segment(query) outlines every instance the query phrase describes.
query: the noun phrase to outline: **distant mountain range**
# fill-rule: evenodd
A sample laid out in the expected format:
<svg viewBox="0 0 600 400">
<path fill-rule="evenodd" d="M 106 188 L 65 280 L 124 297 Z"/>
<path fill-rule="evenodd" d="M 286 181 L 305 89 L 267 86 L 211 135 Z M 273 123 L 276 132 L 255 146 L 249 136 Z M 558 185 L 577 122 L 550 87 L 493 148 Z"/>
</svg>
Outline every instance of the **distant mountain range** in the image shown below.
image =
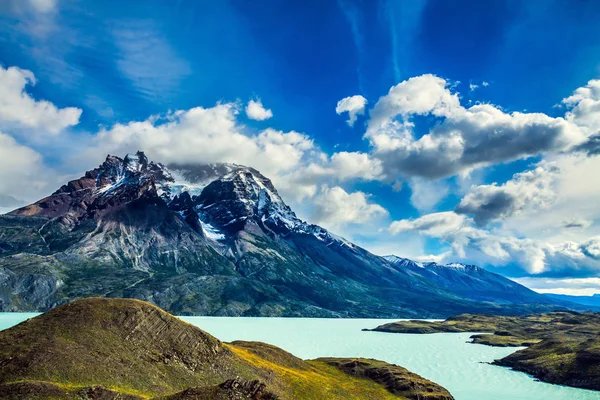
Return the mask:
<svg viewBox="0 0 600 400">
<path fill-rule="evenodd" d="M 0 217 L 0 311 L 44 311 L 73 299 L 91 296 L 136 298 L 152 302 L 172 313 L 190 315 L 348 317 L 439 318 L 466 312 L 501 314 L 517 314 L 546 311 L 571 304 L 536 293 L 508 279 L 475 266 L 459 264 L 420 263 L 394 256 L 380 257 L 318 226 L 300 220 L 279 195 L 271 181 L 253 168 L 232 164 L 190 165 L 164 165 L 149 161 L 142 151 L 122 158 L 109 155 L 103 164 L 61 187 L 50 196 Z"/>
<path fill-rule="evenodd" d="M 600 294 L 595 294 L 591 296 L 579 296 L 559 294 L 544 294 L 550 298 L 554 301 L 561 301 L 575 303 L 584 306 L 593 311 L 600 311 Z"/>
</svg>

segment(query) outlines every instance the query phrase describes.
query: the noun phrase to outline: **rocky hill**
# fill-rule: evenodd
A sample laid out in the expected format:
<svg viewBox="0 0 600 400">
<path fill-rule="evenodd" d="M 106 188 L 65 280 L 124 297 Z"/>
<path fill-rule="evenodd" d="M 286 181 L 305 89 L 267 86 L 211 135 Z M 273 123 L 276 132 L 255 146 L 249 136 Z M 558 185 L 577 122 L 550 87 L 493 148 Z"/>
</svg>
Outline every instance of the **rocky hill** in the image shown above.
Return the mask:
<svg viewBox="0 0 600 400">
<path fill-rule="evenodd" d="M 133 400 L 150 399 L 256 399 L 271 400 L 282 399 L 404 399 L 451 400 L 452 396 L 440 386 L 399 367 L 374 360 L 329 359 L 308 361 L 302 360 L 276 347 L 258 342 L 223 343 L 195 326 L 188 324 L 148 303 L 130 299 L 89 298 L 63 305 L 0 333 L 0 399 L 124 399 Z"/>
<path fill-rule="evenodd" d="M 50 196 L 0 217 L 0 311 L 44 311 L 74 299 L 93 296 L 136 298 L 149 301 L 175 314 L 271 316 L 440 318 L 463 312 L 519 314 L 535 311 L 548 311 L 557 307 L 557 302 L 498 275 L 473 266 L 421 264 L 393 256 L 379 257 L 321 227 L 302 221 L 281 198 L 271 181 L 253 168 L 232 164 L 216 164 L 200 166 L 179 165 L 165 166 L 148 160 L 142 152 L 122 158 L 109 155 L 103 164 L 61 187 Z"/>
</svg>

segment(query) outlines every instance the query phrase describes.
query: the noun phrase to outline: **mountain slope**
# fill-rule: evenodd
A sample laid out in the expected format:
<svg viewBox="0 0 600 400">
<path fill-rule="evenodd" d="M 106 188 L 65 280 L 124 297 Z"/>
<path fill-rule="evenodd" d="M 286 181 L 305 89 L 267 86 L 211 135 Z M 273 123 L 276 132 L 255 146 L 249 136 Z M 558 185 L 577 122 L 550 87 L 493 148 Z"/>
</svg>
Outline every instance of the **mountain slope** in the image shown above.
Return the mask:
<svg viewBox="0 0 600 400">
<path fill-rule="evenodd" d="M 561 301 L 575 303 L 581 305 L 583 309 L 587 310 L 596 311 L 600 311 L 600 294 L 595 294 L 591 296 L 578 296 L 574 295 L 554 294 L 550 294 L 548 293 L 544 295 L 556 301 Z"/>
<path fill-rule="evenodd" d="M 0 217 L 0 310 L 9 311 L 45 310 L 75 298 L 94 296 L 136 298 L 149 301 L 177 314 L 349 317 L 442 317 L 462 312 L 505 313 L 516 314 L 554 309 L 552 301 L 500 276 L 475 267 L 464 267 L 472 273 L 434 265 L 421 268 L 415 263 L 376 256 L 320 227 L 301 221 L 279 195 L 271 181 L 252 168 L 231 164 L 216 164 L 201 166 L 166 166 L 148 160 L 142 152 L 123 158 L 109 156 L 102 165 L 62 187 L 49 197 Z"/>
<path fill-rule="evenodd" d="M 477 266 L 454 263 L 444 265 L 433 262 L 415 262 L 408 259 L 392 255 L 383 257 L 394 265 L 414 272 L 434 282 L 440 286 L 460 296 L 483 301 L 490 301 L 498 303 L 520 303 L 535 302 L 540 300 L 539 294 L 513 281 L 502 276 L 488 271 Z"/>
<path fill-rule="evenodd" d="M 378 377 L 390 373 L 404 383 L 404 390 L 399 390 L 399 385 L 386 386 L 382 380 L 364 374 L 359 378 L 336 368 L 323 361 L 304 361 L 276 347 L 259 342 L 224 343 L 198 328 L 182 321 L 148 303 L 127 299 L 110 299 L 90 298 L 66 304 L 0 333 L 0 397 L 7 399 L 38 398 L 68 399 L 75 398 L 129 399 L 158 398 L 211 400 L 216 399 L 411 399 L 452 400 L 452 396 L 440 386 L 399 367 L 380 362 L 373 366 L 380 370 Z"/>
</svg>

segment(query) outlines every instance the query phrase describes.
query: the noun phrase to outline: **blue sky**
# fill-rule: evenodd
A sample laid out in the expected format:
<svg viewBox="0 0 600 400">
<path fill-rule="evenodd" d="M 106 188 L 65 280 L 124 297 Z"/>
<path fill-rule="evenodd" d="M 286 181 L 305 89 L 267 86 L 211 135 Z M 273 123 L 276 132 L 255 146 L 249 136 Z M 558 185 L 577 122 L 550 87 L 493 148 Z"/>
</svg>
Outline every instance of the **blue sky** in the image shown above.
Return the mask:
<svg viewBox="0 0 600 400">
<path fill-rule="evenodd" d="M 0 3 L 0 60 L 2 67 L 0 114 L 0 139 L 7 161 L 0 163 L 0 195 L 28 202 L 55 189 L 56 185 L 100 163 L 106 154 L 142 150 L 163 162 L 199 162 L 230 161 L 254 165 L 273 179 L 285 198 L 302 217 L 337 231 L 375 252 L 443 262 L 458 261 L 478 263 L 541 290 L 570 293 L 600 293 L 600 212 L 595 205 L 599 195 L 596 137 L 600 127 L 600 3 L 593 1 L 441 1 L 346 0 L 316 1 L 161 1 L 7 0 Z M 249 100 L 255 100 L 258 114 L 246 111 Z M 337 102 L 350 97 L 343 107 Z M 355 113 L 352 126 L 346 121 Z"/>
</svg>

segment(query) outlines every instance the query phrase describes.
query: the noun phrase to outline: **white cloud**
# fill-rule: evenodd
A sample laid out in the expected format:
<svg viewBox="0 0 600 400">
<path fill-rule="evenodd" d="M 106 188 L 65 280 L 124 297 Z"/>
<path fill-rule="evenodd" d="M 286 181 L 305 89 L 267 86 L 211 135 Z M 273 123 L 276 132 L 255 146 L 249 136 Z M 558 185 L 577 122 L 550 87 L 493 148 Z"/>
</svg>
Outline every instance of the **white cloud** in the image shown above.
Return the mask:
<svg viewBox="0 0 600 400">
<path fill-rule="evenodd" d="M 439 117 L 450 115 L 455 110 L 460 108 L 460 102 L 457 94 L 453 94 L 447 89 L 448 83 L 443 79 L 430 74 L 426 74 L 417 77 L 413 77 L 394 86 L 389 90 L 388 94 L 380 98 L 371 112 L 371 118 L 369 122 L 369 131 L 371 131 L 383 128 L 396 116 L 401 116 L 407 118 L 414 114 L 423 115 L 430 113 Z"/>
<path fill-rule="evenodd" d="M 32 72 L 15 67 L 4 68 L 0 65 L 0 124 L 2 128 L 7 129 L 24 127 L 37 130 L 36 134 L 48 133 L 56 134 L 67 128 L 78 124 L 82 111 L 81 109 L 71 107 L 60 109 L 50 102 L 43 100 L 36 100 L 24 90 L 28 84 L 33 85 L 37 82 Z"/>
<path fill-rule="evenodd" d="M 339 182 L 355 179 L 359 179 L 367 181 L 378 180 L 383 179 L 383 169 L 380 161 L 369 156 L 368 154 L 359 152 L 338 152 L 333 154 L 330 158 L 324 157 L 317 160 L 303 169 L 298 171 L 296 175 L 303 175 L 306 179 L 313 180 L 316 178 L 330 178 L 334 181 Z"/>
<path fill-rule="evenodd" d="M 364 115 L 365 109 L 367 103 L 367 99 L 360 95 L 355 95 L 353 96 L 344 98 L 338 102 L 335 110 L 338 115 L 347 112 L 349 116 L 347 122 L 349 126 L 353 126 L 356 121 L 358 115 Z"/>
<path fill-rule="evenodd" d="M 548 157 L 530 170 L 516 175 L 503 185 L 486 190 L 486 195 L 479 197 L 479 189 L 474 188 L 475 197 L 463 199 L 470 209 L 461 210 L 459 205 L 458 211 L 470 211 L 480 223 L 488 219 L 497 221 L 503 230 L 519 237 L 527 237 L 552 244 L 558 244 L 567 241 L 582 242 L 591 236 L 600 235 L 600 210 L 597 205 L 600 197 L 600 184 L 594 175 L 595 171 L 600 171 L 600 157 L 575 153 Z M 493 198 L 497 191 L 510 200 L 505 202 L 510 206 L 503 208 L 496 205 L 505 204 Z M 528 176 L 531 180 L 521 178 Z M 481 199 L 481 205 L 476 204 Z"/>
<path fill-rule="evenodd" d="M 360 246 L 367 249 L 374 254 L 384 256 L 393 254 L 402 256 L 410 259 L 422 261 L 425 244 L 425 240 L 422 236 L 411 234 L 399 236 L 392 236 L 387 233 L 383 234 L 380 232 L 364 235 L 365 228 L 364 224 L 357 227 L 359 235 L 351 236 L 355 243 Z"/>
<path fill-rule="evenodd" d="M 559 172 L 558 168 L 552 163 L 541 163 L 531 170 L 515 174 L 512 179 L 501 185 L 493 184 L 473 186 L 456 208 L 456 212 L 472 215 L 476 223 L 482 226 L 492 221 L 504 219 L 527 210 L 537 212 L 549 208 L 556 200 L 558 196 L 556 190 L 557 180 Z"/>
<path fill-rule="evenodd" d="M 490 104 L 479 104 L 466 108 L 462 107 L 457 93 L 452 93 L 446 80 L 432 75 L 424 75 L 406 80 L 391 88 L 388 94 L 379 99 L 370 114 L 371 118 L 365 135 L 374 148 L 374 156 L 382 160 L 386 172 L 391 178 L 399 176 L 417 176 L 433 179 L 450 176 L 492 164 L 525 158 L 543 153 L 565 151 L 583 143 L 587 140 L 586 134 L 571 121 L 564 118 L 553 118 L 541 113 L 507 113 Z M 416 115 L 428 115 L 440 120 L 426 135 L 417 138 L 413 132 L 414 124 L 411 118 Z"/>
<path fill-rule="evenodd" d="M 54 170 L 44 166 L 42 156 L 31 148 L 21 145 L 12 137 L 6 134 L 0 132 L 0 195 L 8 196 L 12 195 L 20 199 L 29 201 L 36 200 L 49 191 L 55 190 L 61 179 Z"/>
<path fill-rule="evenodd" d="M 305 153 L 314 148 L 313 142 L 306 135 L 293 131 L 288 133 L 268 128 L 257 135 L 244 135 L 244 127 L 238 124 L 236 116 L 238 111 L 234 103 L 223 103 L 210 108 L 197 107 L 187 110 L 176 111 L 165 116 L 153 116 L 144 121 L 115 125 L 109 129 L 102 129 L 95 139 L 97 152 L 102 154 L 108 151 L 123 154 L 134 149 L 144 149 L 153 158 L 168 163 L 174 162 L 187 163 L 230 162 L 251 165 L 259 169 L 265 169 L 271 172 L 295 168 Z"/>
<path fill-rule="evenodd" d="M 312 215 L 314 221 L 328 228 L 333 229 L 339 228 L 349 224 L 361 224 L 372 223 L 377 219 L 388 215 L 388 212 L 380 205 L 370 202 L 366 193 L 358 191 L 350 193 L 338 186 L 330 188 L 324 185 L 314 200 Z"/>
<path fill-rule="evenodd" d="M 597 134 L 600 129 L 600 79 L 591 80 L 583 87 L 576 89 L 572 95 L 562 100 L 563 104 L 571 109 L 566 113 L 566 119 L 582 127 L 588 131 L 588 135 Z"/>
<path fill-rule="evenodd" d="M 479 84 L 471 83 L 469 85 L 469 89 L 470 91 L 474 91 L 479 88 L 481 87 L 485 87 L 489 86 L 489 82 L 485 81 L 483 81 Z"/>
<path fill-rule="evenodd" d="M 153 116 L 143 121 L 115 125 L 107 129 L 102 129 L 92 140 L 92 146 L 78 156 L 78 164 L 89 163 L 90 159 L 102 160 L 107 153 L 116 154 L 124 154 L 138 150 L 144 150 L 151 159 L 167 163 L 197 163 L 230 162 L 252 166 L 273 180 L 276 186 L 286 198 L 295 198 L 310 197 L 316 193 L 316 181 L 297 183 L 289 178 L 292 173 L 320 158 L 322 154 L 309 137 L 296 131 L 285 132 L 272 129 L 266 129 L 257 134 L 246 134 L 244 126 L 237 122 L 237 105 L 233 103 L 223 103 L 210 108 L 197 107 L 187 110 L 176 111 L 165 116 Z"/>
<path fill-rule="evenodd" d="M 442 238 L 457 232 L 465 226 L 466 217 L 452 212 L 439 212 L 437 213 L 428 214 L 416 219 L 408 219 L 391 222 L 388 231 L 392 234 L 396 234 L 408 231 L 415 231 L 430 236 Z"/>
<path fill-rule="evenodd" d="M 596 294 L 600 294 L 600 278 L 572 278 L 558 279 L 529 277 L 525 277 L 514 279 L 519 283 L 528 287 L 540 293 L 545 293 L 562 294 L 582 296 L 590 296 Z"/>
<path fill-rule="evenodd" d="M 445 181 L 441 180 L 436 181 L 419 178 L 413 178 L 409 180 L 409 185 L 411 189 L 411 198 L 410 196 L 411 203 L 415 208 L 421 212 L 430 212 L 449 194 L 450 190 L 449 186 Z"/>
<path fill-rule="evenodd" d="M 444 259 L 453 260 L 463 260 L 467 262 L 498 266 L 510 265 L 514 268 L 519 268 L 521 274 L 536 274 L 548 276 L 574 275 L 585 276 L 592 276 L 600 272 L 600 236 L 590 238 L 581 242 L 566 241 L 561 243 L 552 244 L 528 238 L 520 238 L 507 235 L 501 232 L 494 232 L 476 228 L 472 219 L 452 212 L 440 212 L 426 215 L 416 219 L 393 221 L 388 230 L 393 234 L 410 231 L 437 238 L 451 246 L 451 252 L 446 252 Z"/>
<path fill-rule="evenodd" d="M 451 261 L 457 260 L 504 267 L 516 274 L 533 274 L 554 279 L 569 275 L 587 277 L 600 272 L 600 211 L 597 205 L 600 187 L 593 172 L 600 171 L 600 157 L 591 157 L 597 125 L 598 82 L 592 81 L 563 101 L 568 110 L 565 118 L 552 118 L 544 114 L 507 113 L 491 104 L 465 108 L 445 80 L 430 74 L 400 83 L 378 102 L 372 111 L 366 136 L 373 145 L 372 153 L 347 151 L 325 155 L 308 135 L 294 131 L 286 132 L 268 128 L 255 133 L 239 123 L 240 104 L 224 103 L 209 108 L 197 107 L 103 128 L 95 135 L 78 134 L 84 151 L 71 151 L 79 159 L 78 172 L 99 162 L 109 153 L 120 155 L 140 149 L 146 151 L 151 159 L 168 163 L 233 162 L 253 166 L 272 179 L 284 198 L 294 201 L 311 198 L 303 212 L 317 222 L 334 229 L 361 229 L 360 238 L 368 237 L 367 227 L 388 217 L 388 212 L 363 192 L 343 189 L 340 183 L 356 180 L 389 182 L 398 190 L 405 181 L 412 190 L 411 202 L 423 213 L 434 209 L 449 193 L 448 182 L 435 178 L 458 174 L 466 180 L 473 168 L 542 153 L 544 158 L 529 170 L 516 174 L 508 182 L 471 185 L 455 211 L 447 211 L 394 222 L 374 240 L 364 242 L 371 249 L 412 249 L 411 257 Z M 25 91 L 27 83 L 35 83 L 33 73 L 13 67 L 0 71 L 0 127 L 13 135 L 0 134 L 0 192 L 27 200 L 43 191 L 58 187 L 57 173 L 46 167 L 40 154 L 14 140 L 24 128 L 57 133 L 78 123 L 81 110 L 74 108 L 60 109 L 47 101 L 35 99 Z M 412 118 L 416 114 L 433 116 L 437 125 L 420 138 L 415 133 Z M 439 254 L 424 255 L 426 237 L 437 238 L 444 245 Z M 491 221 L 486 230 L 480 228 Z"/>
<path fill-rule="evenodd" d="M 260 99 L 255 100 L 251 100 L 249 101 L 245 110 L 248 118 L 255 120 L 261 121 L 269 119 L 273 117 L 273 112 L 269 109 L 265 109 Z"/>
</svg>

